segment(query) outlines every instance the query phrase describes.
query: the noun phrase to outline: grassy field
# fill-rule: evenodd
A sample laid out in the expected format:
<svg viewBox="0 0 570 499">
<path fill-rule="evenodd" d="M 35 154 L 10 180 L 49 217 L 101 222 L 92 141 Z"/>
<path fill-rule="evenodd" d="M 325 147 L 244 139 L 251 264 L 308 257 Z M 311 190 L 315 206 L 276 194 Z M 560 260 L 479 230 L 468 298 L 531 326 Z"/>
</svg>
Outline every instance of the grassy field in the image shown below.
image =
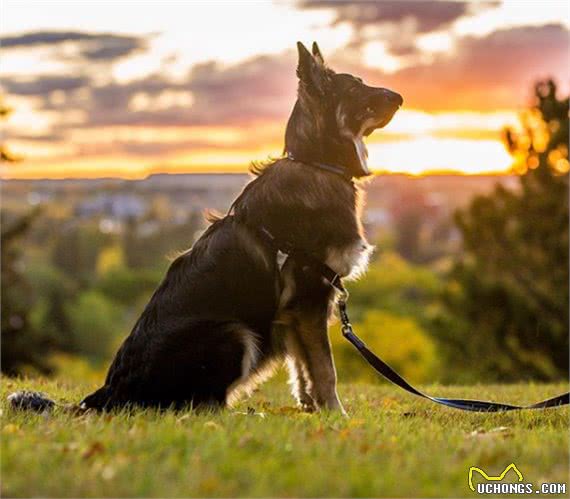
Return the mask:
<svg viewBox="0 0 570 499">
<path fill-rule="evenodd" d="M 475 497 L 468 485 L 468 469 L 474 465 L 492 475 L 499 475 L 512 461 L 524 475 L 524 481 L 538 485 L 544 482 L 568 482 L 568 409 L 498 414 L 472 414 L 447 409 L 409 396 L 387 385 L 341 385 L 340 390 L 350 417 L 327 414 L 303 414 L 294 409 L 283 384 L 269 383 L 254 397 L 233 410 L 215 414 L 141 412 L 75 416 L 58 411 L 50 415 L 16 413 L 5 406 L 5 395 L 16 389 L 38 388 L 63 401 L 78 401 L 91 386 L 67 385 L 61 381 L 21 380 L 2 379 L 2 496 L 89 497 Z M 487 398 L 516 403 L 529 403 L 567 390 L 566 385 L 513 385 L 441 388 L 428 386 L 425 390 L 442 395 Z"/>
</svg>

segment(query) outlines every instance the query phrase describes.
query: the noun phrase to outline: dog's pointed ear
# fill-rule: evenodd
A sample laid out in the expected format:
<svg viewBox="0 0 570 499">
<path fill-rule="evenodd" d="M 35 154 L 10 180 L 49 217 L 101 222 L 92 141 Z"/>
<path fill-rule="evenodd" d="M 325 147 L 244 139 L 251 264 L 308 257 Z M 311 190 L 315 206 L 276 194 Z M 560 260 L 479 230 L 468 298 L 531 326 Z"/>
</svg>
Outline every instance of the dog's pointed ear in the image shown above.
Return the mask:
<svg viewBox="0 0 570 499">
<path fill-rule="evenodd" d="M 324 59 L 321 52 L 319 47 L 316 41 L 314 41 L 312 45 L 312 53 L 315 59 L 324 65 Z"/>
<path fill-rule="evenodd" d="M 301 83 L 309 90 L 316 90 L 318 93 L 323 94 L 325 90 L 326 83 L 328 79 L 327 70 L 322 61 L 322 56 L 319 58 L 314 57 L 301 42 L 297 42 L 298 54 L 298 58 L 297 75 Z"/>
<path fill-rule="evenodd" d="M 298 56 L 297 76 L 302 80 L 304 76 L 305 77 L 309 76 L 315 61 L 313 57 L 306 47 L 301 42 L 297 42 Z"/>
</svg>

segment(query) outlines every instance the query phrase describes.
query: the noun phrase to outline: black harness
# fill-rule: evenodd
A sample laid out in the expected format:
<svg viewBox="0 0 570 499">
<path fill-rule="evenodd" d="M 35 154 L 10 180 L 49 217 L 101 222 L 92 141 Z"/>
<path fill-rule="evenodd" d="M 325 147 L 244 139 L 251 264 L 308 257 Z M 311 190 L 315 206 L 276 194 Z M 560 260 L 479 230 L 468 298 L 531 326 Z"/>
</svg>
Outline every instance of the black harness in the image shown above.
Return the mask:
<svg viewBox="0 0 570 499">
<path fill-rule="evenodd" d="M 520 406 L 488 401 L 434 397 L 426 394 L 415 388 L 386 363 L 369 349 L 353 330 L 347 311 L 347 302 L 349 294 L 343 284 L 341 278 L 333 269 L 311 254 L 284 241 L 278 241 L 267 229 L 262 227 L 259 232 L 260 236 L 274 249 L 301 263 L 315 269 L 338 293 L 337 302 L 343 336 L 354 346 L 375 371 L 391 382 L 412 394 L 452 408 L 475 412 L 495 412 L 528 409 L 542 409 L 566 405 L 570 404 L 570 392 L 527 406 Z M 348 171 L 341 167 L 317 163 L 305 163 L 305 164 L 346 177 Z M 288 155 L 289 159 L 293 159 L 291 155 Z"/>
</svg>

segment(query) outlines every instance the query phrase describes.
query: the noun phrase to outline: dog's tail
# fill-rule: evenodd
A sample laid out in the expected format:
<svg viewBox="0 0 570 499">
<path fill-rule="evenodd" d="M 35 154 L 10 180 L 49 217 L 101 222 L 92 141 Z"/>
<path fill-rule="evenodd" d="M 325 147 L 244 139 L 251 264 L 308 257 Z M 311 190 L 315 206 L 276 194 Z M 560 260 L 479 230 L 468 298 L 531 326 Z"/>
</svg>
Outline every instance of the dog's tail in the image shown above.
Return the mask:
<svg viewBox="0 0 570 499">
<path fill-rule="evenodd" d="M 51 399 L 43 392 L 25 390 L 12 393 L 7 398 L 11 408 L 17 410 L 25 410 L 43 413 L 44 412 L 49 412 L 55 408 L 59 407 L 69 411 L 78 412 L 86 411 L 90 409 L 99 410 L 103 409 L 106 405 L 107 401 L 107 387 L 103 387 L 89 395 L 78 405 L 70 404 L 60 404 Z"/>
<path fill-rule="evenodd" d="M 8 402 L 13 409 L 22 410 L 28 410 L 38 412 L 49 412 L 55 407 L 59 405 L 45 394 L 40 392 L 24 390 L 12 393 L 7 398 Z"/>
</svg>

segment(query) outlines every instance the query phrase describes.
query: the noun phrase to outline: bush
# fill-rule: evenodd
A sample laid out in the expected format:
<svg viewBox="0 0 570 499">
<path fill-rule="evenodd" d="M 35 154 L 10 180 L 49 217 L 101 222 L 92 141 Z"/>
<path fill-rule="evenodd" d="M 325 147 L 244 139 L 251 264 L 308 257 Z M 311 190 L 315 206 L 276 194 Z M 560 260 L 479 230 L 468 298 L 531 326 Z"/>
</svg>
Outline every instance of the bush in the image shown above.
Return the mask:
<svg viewBox="0 0 570 499">
<path fill-rule="evenodd" d="M 73 339 L 73 347 L 74 353 L 84 355 L 93 361 L 102 361 L 109 357 L 122 331 L 122 314 L 120 309 L 99 292 L 95 291 L 88 291 L 81 294 L 76 302 L 66 306 L 66 311 L 70 324 L 71 332 Z"/>
<path fill-rule="evenodd" d="M 114 268 L 103 274 L 96 285 L 96 289 L 108 298 L 124 305 L 135 305 L 143 296 L 146 300 L 158 285 L 163 275 L 163 271 L 146 269 L 134 270 L 123 267 L 119 268 Z"/>
<path fill-rule="evenodd" d="M 354 324 L 354 329 L 358 336 L 366 343 L 369 348 L 409 381 L 416 383 L 432 381 L 436 364 L 436 354 L 434 345 L 428 334 L 422 329 L 414 319 L 407 317 L 402 317 L 386 311 L 374 311 L 366 312 L 363 321 Z M 331 332 L 333 346 L 339 378 L 343 381 L 364 381 L 373 382 L 378 381 L 379 377 L 350 343 L 343 338 L 339 328 L 335 327 Z"/>
</svg>

